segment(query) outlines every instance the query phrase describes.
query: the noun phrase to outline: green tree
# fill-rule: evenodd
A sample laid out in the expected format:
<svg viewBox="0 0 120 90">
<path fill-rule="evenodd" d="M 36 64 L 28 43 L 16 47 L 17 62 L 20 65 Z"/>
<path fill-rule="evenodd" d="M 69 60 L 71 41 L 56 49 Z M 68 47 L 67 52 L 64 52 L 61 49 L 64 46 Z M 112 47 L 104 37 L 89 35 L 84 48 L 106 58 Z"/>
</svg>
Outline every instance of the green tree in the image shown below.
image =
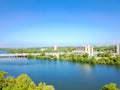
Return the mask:
<svg viewBox="0 0 120 90">
<path fill-rule="evenodd" d="M 109 83 L 111 84 L 108 84 L 103 87 L 101 87 L 103 88 L 99 90 L 117 90 L 119 89 L 115 86 L 117 85 L 113 83 Z"/>
<path fill-rule="evenodd" d="M 32 81 L 29 76 L 26 75 L 26 74 L 22 74 L 16 78 L 16 83 L 14 89 L 17 90 L 27 90 Z"/>
<path fill-rule="evenodd" d="M 43 90 L 55 90 L 53 86 L 49 85 L 48 85 L 44 87 L 43 86 Z"/>
<path fill-rule="evenodd" d="M 2 72 L 4 71 L 0 72 L 0 90 L 4 89 L 2 88 L 6 86 L 5 82 L 5 78 L 3 77 L 8 73 L 6 72 Z"/>
<path fill-rule="evenodd" d="M 36 85 L 28 75 L 24 74 L 22 74 L 15 79 L 14 77 L 9 77 L 5 78 L 4 76 L 8 73 L 4 72 L 0 72 L 0 90 L 55 90 L 53 86 L 51 85 L 46 85 L 46 83 L 42 83 L 42 82 L 37 85 L 39 86 L 36 86 Z"/>
<path fill-rule="evenodd" d="M 5 80 L 5 85 L 2 90 L 13 90 L 14 88 L 14 84 L 15 86 L 16 81 L 14 77 L 7 77 Z"/>
<path fill-rule="evenodd" d="M 88 53 L 86 53 L 82 56 L 85 58 L 88 58 Z"/>
</svg>

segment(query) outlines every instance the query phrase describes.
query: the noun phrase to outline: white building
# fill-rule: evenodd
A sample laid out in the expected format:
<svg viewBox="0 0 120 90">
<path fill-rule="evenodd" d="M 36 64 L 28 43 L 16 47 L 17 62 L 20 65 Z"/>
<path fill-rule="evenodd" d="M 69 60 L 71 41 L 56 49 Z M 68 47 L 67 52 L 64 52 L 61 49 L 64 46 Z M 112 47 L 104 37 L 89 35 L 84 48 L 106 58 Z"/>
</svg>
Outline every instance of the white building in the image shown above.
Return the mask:
<svg viewBox="0 0 120 90">
<path fill-rule="evenodd" d="M 73 53 L 78 54 L 84 55 L 82 54 L 88 53 L 90 55 L 88 56 L 93 56 L 93 46 L 87 45 L 88 46 L 84 46 L 76 47 L 78 48 L 74 51 L 73 52 Z"/>
<path fill-rule="evenodd" d="M 41 51 L 45 51 L 47 49 L 45 48 L 41 48 Z"/>
<path fill-rule="evenodd" d="M 54 51 L 57 51 L 57 47 L 58 46 L 54 45 Z"/>
<path fill-rule="evenodd" d="M 116 47 L 116 51 L 117 55 L 120 55 L 120 45 L 117 45 Z"/>
<path fill-rule="evenodd" d="M 87 54 L 88 52 L 89 56 L 93 56 L 93 46 L 88 45 L 86 48 L 87 49 L 86 52 Z"/>
</svg>

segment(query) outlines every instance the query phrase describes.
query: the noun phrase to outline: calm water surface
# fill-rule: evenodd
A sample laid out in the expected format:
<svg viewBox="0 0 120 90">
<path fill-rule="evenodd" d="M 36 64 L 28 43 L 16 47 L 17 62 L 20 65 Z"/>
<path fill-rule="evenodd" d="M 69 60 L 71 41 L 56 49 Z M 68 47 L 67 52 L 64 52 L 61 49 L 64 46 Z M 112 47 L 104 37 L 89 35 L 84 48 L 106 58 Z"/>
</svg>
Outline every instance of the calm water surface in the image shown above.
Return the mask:
<svg viewBox="0 0 120 90">
<path fill-rule="evenodd" d="M 120 66 L 112 66 L 100 65 L 96 65 L 82 64 L 69 62 L 65 61 L 43 60 L 30 59 L 22 58 L 0 58 L 0 71 L 4 71 L 9 72 L 8 76 L 15 76 L 15 77 L 23 73 L 25 73 L 29 75 L 37 85 L 40 81 L 45 82 L 48 84 L 53 84 L 56 89 L 57 90 L 98 90 L 104 85 L 111 82 L 116 83 L 119 85 L 120 85 Z"/>
</svg>

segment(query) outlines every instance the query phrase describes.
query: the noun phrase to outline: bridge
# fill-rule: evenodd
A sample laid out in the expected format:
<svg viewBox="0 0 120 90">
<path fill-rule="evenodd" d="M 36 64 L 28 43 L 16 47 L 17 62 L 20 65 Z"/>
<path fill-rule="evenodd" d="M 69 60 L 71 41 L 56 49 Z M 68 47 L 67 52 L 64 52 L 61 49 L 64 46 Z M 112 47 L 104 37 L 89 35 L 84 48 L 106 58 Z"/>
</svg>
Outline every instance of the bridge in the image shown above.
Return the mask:
<svg viewBox="0 0 120 90">
<path fill-rule="evenodd" d="M 8 58 L 13 57 L 27 57 L 28 53 L 24 53 L 20 54 L 0 54 L 0 57 L 10 57 Z M 35 54 L 30 54 L 33 55 L 40 55 L 40 52 L 39 54 L 37 53 Z"/>
<path fill-rule="evenodd" d="M 30 54 L 31 55 L 37 56 L 40 55 L 40 53 L 21 53 L 21 54 L 0 54 L 0 57 L 9 57 L 10 58 L 10 57 L 27 57 Z M 45 53 L 45 55 L 47 56 L 47 55 L 57 56 L 58 59 L 60 54 L 61 55 L 61 54 L 66 54 L 66 53 Z M 68 53 L 67 53 L 68 54 Z M 70 53 L 69 53 L 70 54 Z"/>
</svg>

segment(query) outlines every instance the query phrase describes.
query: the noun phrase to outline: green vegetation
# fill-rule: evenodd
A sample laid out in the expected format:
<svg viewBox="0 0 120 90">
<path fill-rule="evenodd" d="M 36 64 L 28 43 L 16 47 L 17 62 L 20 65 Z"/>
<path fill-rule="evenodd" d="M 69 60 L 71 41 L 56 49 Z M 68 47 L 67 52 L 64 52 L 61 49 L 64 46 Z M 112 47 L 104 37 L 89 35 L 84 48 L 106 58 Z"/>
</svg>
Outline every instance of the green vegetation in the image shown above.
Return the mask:
<svg viewBox="0 0 120 90">
<path fill-rule="evenodd" d="M 27 58 L 32 59 L 30 58 L 41 59 L 47 60 L 45 59 L 49 60 L 47 59 L 52 59 L 57 60 L 57 57 L 52 55 L 45 55 L 45 53 L 41 53 L 41 54 L 36 56 L 29 54 L 28 54 Z"/>
<path fill-rule="evenodd" d="M 94 52 L 95 51 L 108 52 L 115 52 L 116 47 L 114 46 L 95 46 L 94 48 Z"/>
<path fill-rule="evenodd" d="M 120 89 L 116 87 L 118 86 L 114 83 L 109 83 L 111 84 L 108 84 L 103 87 L 101 87 L 103 88 L 99 90 L 120 90 Z"/>
<path fill-rule="evenodd" d="M 7 72 L 0 72 L 0 90 L 55 90 L 53 86 L 51 85 L 46 85 L 46 84 L 41 82 L 37 85 L 33 82 L 31 78 L 25 74 L 22 74 L 16 78 L 12 77 L 9 77 L 5 78 L 5 74 L 6 76 Z"/>
<path fill-rule="evenodd" d="M 106 52 L 104 53 L 98 53 L 97 56 L 100 57 L 111 57 L 111 53 L 110 52 Z"/>
<path fill-rule="evenodd" d="M 58 59 L 62 60 L 66 60 L 76 62 L 84 63 L 97 64 L 113 64 L 111 65 L 115 64 L 118 65 L 116 64 L 120 64 L 120 56 L 112 57 L 106 57 L 108 58 L 102 57 L 97 59 L 94 57 L 88 57 L 88 55 L 87 54 L 81 55 L 77 55 L 71 54 L 69 55 L 60 55 L 60 58 Z"/>
<path fill-rule="evenodd" d="M 66 52 L 64 53 L 69 52 L 73 52 L 71 51 L 75 50 L 75 47 L 58 47 L 56 52 L 55 50 L 54 52 L 54 48 L 52 47 L 42 47 L 40 48 L 18 48 L 20 49 L 16 48 L 10 48 L 12 49 L 8 48 L 4 48 L 0 49 L 3 50 L 7 52 L 14 53 L 45 53 L 58 52 Z M 43 49 L 43 50 L 42 51 L 42 49 Z"/>
<path fill-rule="evenodd" d="M 97 57 L 99 58 L 92 57 L 88 57 L 88 55 L 86 52 L 84 55 L 72 54 L 61 54 L 58 59 L 56 56 L 49 55 L 45 55 L 44 53 L 38 56 L 34 56 L 29 54 L 28 57 L 29 58 L 42 59 L 47 60 L 45 59 L 49 60 L 48 59 L 60 60 L 64 60 L 74 62 L 82 63 L 97 64 L 101 64 L 116 65 L 120 65 L 120 56 L 112 57 Z"/>
<path fill-rule="evenodd" d="M 18 48 L 20 49 L 16 48 L 0 48 L 0 50 L 2 50 L 12 53 L 39 53 L 43 52 L 47 53 L 54 52 L 66 52 L 64 53 L 69 52 L 71 52 L 75 50 L 77 48 L 75 47 L 59 47 L 58 46 L 57 51 L 54 51 L 53 47 L 43 47 L 39 48 Z M 115 52 L 116 47 L 114 46 L 94 46 L 94 51 L 108 52 Z"/>
</svg>

